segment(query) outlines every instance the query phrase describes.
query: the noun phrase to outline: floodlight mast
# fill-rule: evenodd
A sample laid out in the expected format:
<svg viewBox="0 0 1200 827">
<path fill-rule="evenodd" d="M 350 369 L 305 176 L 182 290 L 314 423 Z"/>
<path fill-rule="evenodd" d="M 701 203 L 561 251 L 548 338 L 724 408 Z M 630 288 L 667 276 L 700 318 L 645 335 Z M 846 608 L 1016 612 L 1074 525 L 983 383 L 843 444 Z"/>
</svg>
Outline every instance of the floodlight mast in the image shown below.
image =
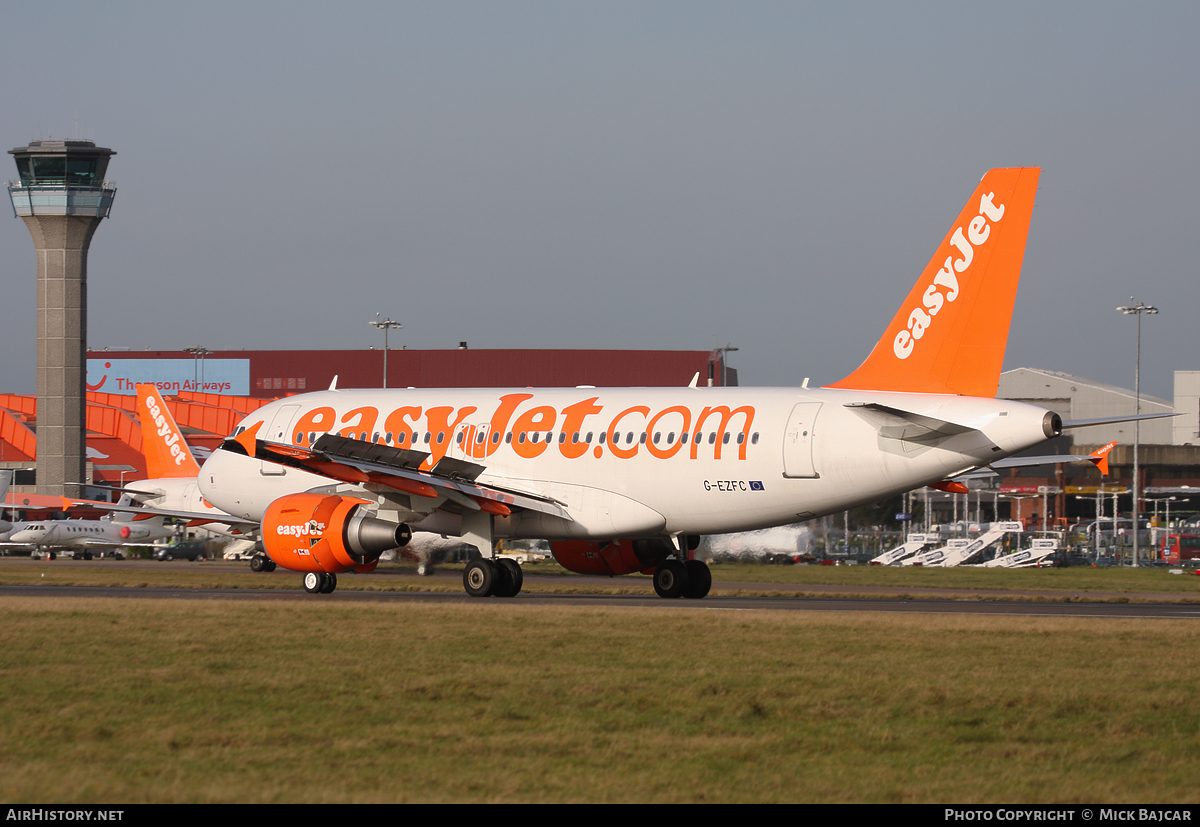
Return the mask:
<svg viewBox="0 0 1200 827">
<path fill-rule="evenodd" d="M 369 324 L 383 330 L 385 335 L 385 341 L 383 367 L 383 381 L 382 386 L 384 389 L 388 388 L 388 333 L 391 328 L 402 329 L 402 324 L 389 318 L 381 320 L 378 318 L 380 314 L 376 312 L 376 321 L 369 321 Z"/>
<path fill-rule="evenodd" d="M 1134 445 L 1132 517 L 1133 527 L 1133 556 L 1132 563 L 1134 567 L 1138 567 L 1139 541 L 1139 526 L 1138 522 L 1140 489 L 1139 469 L 1140 421 L 1135 419 L 1135 438 Z M 1154 315 L 1159 312 L 1157 308 L 1138 301 L 1134 304 L 1135 299 L 1130 297 L 1131 306 L 1118 307 L 1117 311 L 1127 315 L 1135 315 L 1137 320 L 1135 368 L 1135 414 L 1140 415 L 1140 329 L 1141 317 L 1143 313 Z"/>
</svg>

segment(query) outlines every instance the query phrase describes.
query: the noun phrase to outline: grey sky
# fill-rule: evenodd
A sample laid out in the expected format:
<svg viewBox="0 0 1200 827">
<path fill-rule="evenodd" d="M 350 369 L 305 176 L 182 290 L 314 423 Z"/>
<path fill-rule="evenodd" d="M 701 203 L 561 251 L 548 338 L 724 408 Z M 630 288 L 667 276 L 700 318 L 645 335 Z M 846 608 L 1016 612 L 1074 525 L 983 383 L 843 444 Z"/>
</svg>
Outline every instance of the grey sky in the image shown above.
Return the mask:
<svg viewBox="0 0 1200 827">
<path fill-rule="evenodd" d="M 1044 167 L 1005 365 L 1056 369 L 1131 387 L 1135 324 L 1113 310 L 1134 295 L 1163 311 L 1143 324 L 1143 391 L 1171 398 L 1171 370 L 1197 368 L 1196 197 L 1200 175 L 1200 5 L 1193 3 L 399 3 L 40 3 L 5 4 L 6 45 L 0 51 L 0 134 L 6 150 L 37 138 L 87 138 L 118 151 L 108 171 L 119 187 L 112 215 L 96 233 L 89 261 L 90 345 L 103 348 L 360 348 L 383 343 L 369 323 L 378 311 L 405 324 L 389 342 L 414 348 L 513 347 L 705 349 L 732 341 L 743 384 L 825 383 L 845 376 L 866 356 L 984 171 L 1001 165 Z M 21 221 L 0 219 L 6 358 L 0 365 L 0 391 L 34 392 L 34 247 Z"/>
</svg>

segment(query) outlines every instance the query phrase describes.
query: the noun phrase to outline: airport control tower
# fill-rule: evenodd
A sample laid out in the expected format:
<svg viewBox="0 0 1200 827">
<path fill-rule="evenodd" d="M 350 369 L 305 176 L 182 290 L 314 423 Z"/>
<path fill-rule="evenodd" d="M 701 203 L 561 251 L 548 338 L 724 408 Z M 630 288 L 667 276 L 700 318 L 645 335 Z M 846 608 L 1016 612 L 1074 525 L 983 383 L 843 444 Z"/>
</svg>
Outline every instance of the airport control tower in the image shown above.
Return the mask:
<svg viewBox="0 0 1200 827">
<path fill-rule="evenodd" d="M 88 141 L 45 141 L 10 150 L 16 161 L 20 182 L 9 182 L 8 187 L 15 214 L 23 219 L 34 241 L 37 255 L 37 492 L 42 494 L 79 496 L 80 489 L 66 484 L 85 482 L 85 409 L 87 289 L 87 256 L 91 238 L 102 219 L 109 215 L 115 191 L 114 183 L 104 180 L 110 156 L 117 153 Z"/>
</svg>

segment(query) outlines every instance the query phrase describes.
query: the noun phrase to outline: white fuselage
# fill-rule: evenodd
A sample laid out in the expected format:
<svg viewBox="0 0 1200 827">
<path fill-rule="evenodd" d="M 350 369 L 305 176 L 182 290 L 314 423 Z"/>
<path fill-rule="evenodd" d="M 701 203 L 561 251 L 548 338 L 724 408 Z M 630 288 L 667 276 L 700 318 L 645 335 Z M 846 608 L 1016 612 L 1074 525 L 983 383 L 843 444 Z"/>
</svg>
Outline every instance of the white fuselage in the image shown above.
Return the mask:
<svg viewBox="0 0 1200 827">
<path fill-rule="evenodd" d="M 245 417 L 239 429 L 262 423 L 256 437 L 271 443 L 309 447 L 316 436 L 332 433 L 433 453 L 422 467 L 427 469 L 444 455 L 485 466 L 477 482 L 555 499 L 571 519 L 529 511 L 495 519 L 495 536 L 593 539 L 729 533 L 792 523 L 878 500 L 986 464 L 1047 440 L 1045 409 L 1021 403 L 980 397 L 823 389 L 665 388 L 575 388 L 569 389 L 328 390 L 279 400 Z M 336 484 L 331 478 L 218 450 L 203 464 L 200 491 L 211 504 L 240 518 L 261 519 L 269 504 L 281 496 Z M 922 441 L 862 407 L 866 405 L 898 410 L 959 426 L 957 433 Z"/>
<path fill-rule="evenodd" d="M 220 523 L 219 519 L 230 515 L 214 507 L 205 500 L 200 490 L 197 476 L 183 478 L 154 478 L 126 483 L 129 497 L 149 509 L 179 512 L 187 512 L 196 516 L 211 516 L 216 522 L 203 524 L 204 529 L 221 533 L 227 532 L 229 527 Z"/>
</svg>

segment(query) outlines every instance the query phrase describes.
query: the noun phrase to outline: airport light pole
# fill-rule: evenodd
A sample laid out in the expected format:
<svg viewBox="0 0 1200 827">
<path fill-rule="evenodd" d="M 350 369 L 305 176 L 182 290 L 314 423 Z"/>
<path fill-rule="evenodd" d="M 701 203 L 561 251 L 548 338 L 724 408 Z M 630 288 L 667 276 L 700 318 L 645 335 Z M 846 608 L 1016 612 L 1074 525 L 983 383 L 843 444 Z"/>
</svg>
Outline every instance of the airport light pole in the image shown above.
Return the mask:
<svg viewBox="0 0 1200 827">
<path fill-rule="evenodd" d="M 1138 521 L 1140 488 L 1139 467 L 1140 421 L 1135 420 L 1134 462 L 1133 469 L 1133 497 L 1132 510 L 1133 544 L 1132 562 L 1134 567 L 1138 567 L 1139 539 L 1139 525 Z M 1140 416 L 1140 323 L 1142 313 L 1153 315 L 1159 313 L 1157 308 L 1138 301 L 1134 304 L 1134 298 L 1130 297 L 1131 306 L 1118 307 L 1117 311 L 1127 315 L 1135 315 L 1137 320 L 1135 369 L 1135 393 L 1136 403 L 1135 414 Z"/>
<path fill-rule="evenodd" d="M 386 389 L 388 386 L 388 333 L 390 329 L 394 328 L 398 329 L 402 328 L 402 324 L 392 320 L 390 318 L 379 320 L 380 313 L 376 313 L 377 320 L 369 322 L 370 325 L 374 326 L 378 329 L 383 329 L 385 336 L 385 341 L 383 367 L 383 383 L 382 387 Z"/>
<path fill-rule="evenodd" d="M 719 347 L 715 349 L 718 352 L 722 353 L 722 387 L 727 387 L 727 361 L 729 352 L 737 352 L 739 349 L 728 344 L 723 347 Z"/>
<path fill-rule="evenodd" d="M 183 351 L 193 355 L 194 363 L 194 383 L 200 381 L 198 386 L 203 392 L 204 384 L 204 357 L 213 352 L 202 346 L 186 348 Z"/>
</svg>

